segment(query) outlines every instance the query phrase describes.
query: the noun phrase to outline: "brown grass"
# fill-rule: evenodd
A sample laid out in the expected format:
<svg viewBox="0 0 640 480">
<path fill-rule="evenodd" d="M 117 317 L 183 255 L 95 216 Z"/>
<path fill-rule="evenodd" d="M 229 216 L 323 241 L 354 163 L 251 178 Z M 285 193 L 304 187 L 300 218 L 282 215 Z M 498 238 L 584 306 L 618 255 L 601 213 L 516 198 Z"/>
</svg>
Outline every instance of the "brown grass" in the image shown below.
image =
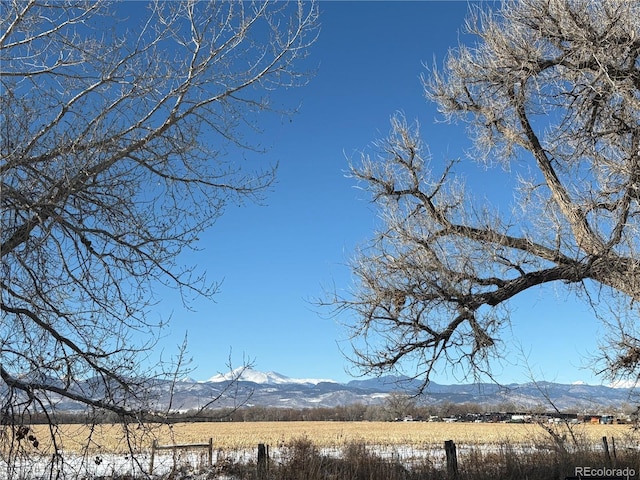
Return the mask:
<svg viewBox="0 0 640 480">
<path fill-rule="evenodd" d="M 215 472 L 243 480 L 256 480 L 255 450 L 258 443 L 270 445 L 276 453 L 267 479 L 272 480 L 343 480 L 446 480 L 447 476 L 443 446 L 445 440 L 453 439 L 459 448 L 459 480 L 541 480 L 558 479 L 573 475 L 576 465 L 607 465 L 609 461 L 602 450 L 602 437 L 615 438 L 618 466 L 629 466 L 640 472 L 640 452 L 630 447 L 638 446 L 638 438 L 629 425 L 572 425 L 573 435 L 563 426 L 551 426 L 552 434 L 535 424 L 334 422 L 247 422 L 243 423 L 193 423 L 187 424 L 134 426 L 126 431 L 119 425 L 60 425 L 55 432 L 61 454 L 84 454 L 89 466 L 110 454 L 123 455 L 125 459 L 139 459 L 145 466 L 153 439 L 162 445 L 204 443 L 211 437 L 218 456 L 213 470 L 207 470 L 204 452 L 192 466 L 193 457 L 172 456 L 174 470 L 167 474 L 165 478 L 181 478 L 173 475 L 183 469 L 205 469 L 209 478 L 215 478 Z M 56 459 L 47 426 L 33 426 L 19 441 L 13 436 L 13 444 L 19 443 L 21 455 L 39 454 L 43 458 Z M 239 459 L 232 454 L 233 449 L 251 453 L 249 458 Z M 4 428 L 5 440 L 10 439 L 11 429 Z M 39 441 L 36 449 L 30 444 L 36 436 Z M 323 452 L 324 447 L 339 455 Z"/>
<path fill-rule="evenodd" d="M 89 452 L 120 453 L 129 451 L 129 444 L 137 451 L 149 449 L 153 439 L 157 438 L 159 444 L 180 444 L 205 442 L 212 437 L 215 449 L 231 450 L 253 448 L 259 443 L 275 446 L 290 444 L 299 438 L 307 438 L 318 447 L 340 447 L 354 442 L 368 445 L 391 446 L 411 446 L 442 445 L 445 440 L 453 440 L 459 445 L 535 445 L 548 444 L 552 437 L 537 424 L 470 423 L 371 422 L 245 422 L 239 423 L 182 423 L 169 426 L 152 425 L 142 429 L 132 428 L 129 436 L 125 435 L 120 425 L 99 425 L 92 428 L 81 425 L 60 425 L 58 429 L 62 449 L 69 452 L 78 452 L 88 447 Z M 623 425 L 597 425 L 583 424 L 572 427 L 578 440 L 586 444 L 600 443 L 603 436 L 612 437 L 621 445 L 634 440 L 631 427 Z M 51 447 L 45 426 L 33 426 L 32 431 L 39 440 L 39 451 L 49 451 Z M 572 440 L 566 429 L 556 427 L 560 436 L 565 435 L 568 442 Z"/>
</svg>

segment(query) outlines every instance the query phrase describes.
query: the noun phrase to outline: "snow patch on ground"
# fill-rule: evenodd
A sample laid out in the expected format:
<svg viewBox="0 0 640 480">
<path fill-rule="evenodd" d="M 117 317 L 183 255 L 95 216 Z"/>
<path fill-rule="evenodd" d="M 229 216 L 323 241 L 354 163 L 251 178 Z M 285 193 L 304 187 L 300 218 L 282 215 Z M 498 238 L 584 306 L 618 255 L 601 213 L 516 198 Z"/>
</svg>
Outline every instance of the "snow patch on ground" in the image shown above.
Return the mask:
<svg viewBox="0 0 640 480">
<path fill-rule="evenodd" d="M 59 476 L 59 480 L 75 480 L 79 478 L 96 478 L 114 476 L 130 476 L 136 478 L 150 478 L 161 479 L 171 473 L 174 480 L 207 480 L 213 478 L 220 480 L 235 480 L 224 474 L 223 465 L 256 463 L 256 449 L 225 450 L 219 449 L 212 452 L 212 468 L 209 468 L 208 452 L 199 450 L 180 450 L 156 453 L 154 457 L 153 475 L 149 476 L 151 460 L 150 452 L 142 452 L 133 458 L 129 455 L 119 454 L 112 454 L 89 458 L 78 456 L 65 456 L 64 465 L 64 475 Z M 426 462 L 437 468 L 443 468 L 446 464 L 446 456 L 442 445 L 426 444 L 422 446 L 409 446 L 370 445 L 365 448 L 373 454 L 381 458 L 398 462 L 408 468 Z M 17 465 L 14 472 L 7 472 L 7 465 L 0 461 L 0 480 L 14 477 L 35 480 L 50 479 L 51 456 L 25 458 L 22 465 Z M 498 453 L 505 447 L 501 445 L 489 444 L 479 446 L 472 446 L 456 444 L 459 461 L 464 462 L 465 457 L 475 457 L 474 453 L 480 450 L 482 454 Z M 269 450 L 270 461 L 274 464 L 286 462 L 292 450 L 286 446 L 272 446 Z M 510 452 L 517 455 L 553 448 L 552 446 L 530 445 L 510 445 Z M 343 455 L 344 447 L 319 448 L 320 455 L 337 458 Z"/>
</svg>

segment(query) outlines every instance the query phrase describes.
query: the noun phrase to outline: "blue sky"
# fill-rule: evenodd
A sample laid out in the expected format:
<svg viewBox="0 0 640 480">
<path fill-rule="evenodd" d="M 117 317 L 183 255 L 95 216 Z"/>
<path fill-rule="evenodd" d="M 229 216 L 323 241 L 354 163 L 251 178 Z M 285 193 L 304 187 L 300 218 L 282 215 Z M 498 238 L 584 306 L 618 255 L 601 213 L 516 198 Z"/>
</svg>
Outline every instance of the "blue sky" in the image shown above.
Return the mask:
<svg viewBox="0 0 640 480">
<path fill-rule="evenodd" d="M 468 7 L 466 2 L 325 2 L 320 3 L 322 31 L 308 62 L 318 70 L 307 87 L 278 93 L 274 100 L 301 107 L 294 117 L 263 116 L 263 135 L 257 140 L 269 148 L 265 155 L 249 155 L 248 167 L 279 163 L 278 180 L 262 205 L 232 206 L 209 232 L 201 237 L 200 252 L 182 256 L 183 261 L 207 271 L 209 279 L 223 281 L 219 292 L 213 300 L 200 299 L 192 303 L 193 311 L 185 310 L 170 291 L 156 308 L 158 317 L 172 313 L 171 323 L 160 343 L 168 356 L 187 333 L 194 378 L 203 380 L 225 370 L 229 354 L 237 367 L 245 357 L 255 362 L 255 369 L 276 371 L 291 377 L 310 377 L 349 381 L 348 364 L 340 350 L 350 348 L 345 341 L 347 333 L 338 320 L 312 303 L 327 289 L 347 290 L 353 281 L 346 265 L 356 246 L 366 243 L 377 222 L 375 210 L 366 196 L 346 174 L 348 159 L 388 133 L 390 115 L 399 110 L 421 122 L 424 141 L 428 144 L 436 162 L 458 156 L 468 141 L 462 128 L 435 123 L 436 109 L 424 100 L 419 75 L 426 73 L 425 64 L 442 63 L 447 49 L 466 39 L 461 30 Z M 599 383 L 590 370 L 582 368 L 596 349 L 601 329 L 586 305 L 574 303 L 569 293 L 546 288 L 529 292 L 513 304 L 512 325 L 503 338 L 508 360 L 494 366 L 495 378 L 502 383 L 529 381 L 530 370 L 537 379 L 569 383 L 576 381 Z M 509 200 L 510 193 L 504 191 L 505 174 L 498 170 L 487 173 L 474 164 L 464 164 L 469 183 L 487 186 L 487 195 Z M 458 383 L 462 374 L 441 370 L 432 380 L 441 383 Z"/>
</svg>

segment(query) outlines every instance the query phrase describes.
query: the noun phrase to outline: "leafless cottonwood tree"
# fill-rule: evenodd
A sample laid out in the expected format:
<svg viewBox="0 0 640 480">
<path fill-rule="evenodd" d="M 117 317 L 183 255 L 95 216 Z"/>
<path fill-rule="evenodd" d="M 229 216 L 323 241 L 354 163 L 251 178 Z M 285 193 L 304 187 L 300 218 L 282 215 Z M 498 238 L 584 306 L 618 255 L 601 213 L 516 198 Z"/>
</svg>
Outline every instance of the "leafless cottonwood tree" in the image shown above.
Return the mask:
<svg viewBox="0 0 640 480">
<path fill-rule="evenodd" d="M 3 422 L 71 400 L 125 417 L 145 406 L 145 371 L 140 370 L 141 362 L 158 337 L 162 322 L 149 315 L 157 285 L 175 287 L 185 295 L 211 295 L 217 287 L 198 272 L 180 265 L 177 259 L 182 250 L 194 247 L 201 232 L 213 224 L 228 203 L 259 197 L 273 180 L 274 168 L 246 172 L 230 153 L 258 147 L 244 138 L 258 130 L 258 113 L 278 108 L 270 104 L 271 91 L 303 85 L 310 77 L 304 60 L 318 33 L 317 6 L 309 2 L 158 2 L 122 4 L 100 1 L 28 1 L 5 0 L 0 9 L 1 231 L 0 413 Z"/>
<path fill-rule="evenodd" d="M 468 157 L 484 164 L 488 176 L 497 164 L 519 177 L 512 206 L 498 208 L 472 194 L 455 171 L 467 161 L 444 163 L 433 160 L 422 143 L 418 127 L 399 115 L 393 116 L 390 137 L 375 144 L 375 152 L 362 154 L 352 165 L 352 174 L 371 194 L 385 224 L 368 245 L 360 250 L 351 264 L 357 282 L 349 296 L 338 296 L 331 303 L 356 320 L 349 321 L 355 352 L 353 361 L 367 373 L 379 373 L 402 365 L 411 367 L 426 382 L 436 366 L 457 366 L 463 373 L 490 373 L 491 360 L 500 354 L 500 331 L 509 322 L 508 302 L 529 289 L 554 282 L 567 285 L 594 305 L 602 300 L 616 315 L 609 326 L 620 328 L 604 352 L 604 362 L 610 374 L 637 373 L 640 359 L 640 340 L 631 327 L 639 320 L 640 275 L 640 2 L 625 0 L 525 0 L 504 2 L 498 11 L 476 9 L 471 11 L 466 27 L 478 41 L 472 46 L 461 45 L 450 52 L 442 68 L 435 68 L 422 79 L 427 98 L 436 103 L 446 120 L 466 123 L 473 144 Z"/>
</svg>

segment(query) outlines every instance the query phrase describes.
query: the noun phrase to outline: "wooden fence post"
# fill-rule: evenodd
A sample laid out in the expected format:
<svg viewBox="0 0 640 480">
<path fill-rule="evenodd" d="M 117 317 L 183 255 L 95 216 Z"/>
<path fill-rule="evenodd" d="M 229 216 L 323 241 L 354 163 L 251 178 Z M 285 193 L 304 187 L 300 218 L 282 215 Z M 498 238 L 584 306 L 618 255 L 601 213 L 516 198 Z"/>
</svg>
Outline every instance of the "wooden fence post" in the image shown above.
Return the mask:
<svg viewBox="0 0 640 480">
<path fill-rule="evenodd" d="M 603 436 L 602 439 L 607 466 L 611 466 L 611 460 L 608 443 L 607 438 L 606 436 Z"/>
<path fill-rule="evenodd" d="M 157 441 L 155 438 L 152 442 L 151 450 L 150 463 L 150 467 L 149 472 L 150 476 L 153 472 L 154 462 L 155 451 L 157 446 Z"/>
<path fill-rule="evenodd" d="M 617 457 L 615 443 L 615 439 L 612 435 L 611 440 L 612 449 L 613 457 L 613 465 L 611 466 L 616 467 L 617 465 Z"/>
<path fill-rule="evenodd" d="M 454 480 L 458 479 L 457 453 L 455 444 L 453 440 L 447 440 L 444 445 L 446 457 L 447 468 L 447 472 L 449 479 Z"/>
<path fill-rule="evenodd" d="M 213 453 L 213 440 L 211 436 L 209 440 L 208 451 L 208 465 L 210 469 L 212 467 Z"/>
<path fill-rule="evenodd" d="M 262 443 L 258 445 L 257 471 L 258 480 L 264 480 L 266 477 L 268 458 L 267 451 L 267 447 Z"/>
</svg>

